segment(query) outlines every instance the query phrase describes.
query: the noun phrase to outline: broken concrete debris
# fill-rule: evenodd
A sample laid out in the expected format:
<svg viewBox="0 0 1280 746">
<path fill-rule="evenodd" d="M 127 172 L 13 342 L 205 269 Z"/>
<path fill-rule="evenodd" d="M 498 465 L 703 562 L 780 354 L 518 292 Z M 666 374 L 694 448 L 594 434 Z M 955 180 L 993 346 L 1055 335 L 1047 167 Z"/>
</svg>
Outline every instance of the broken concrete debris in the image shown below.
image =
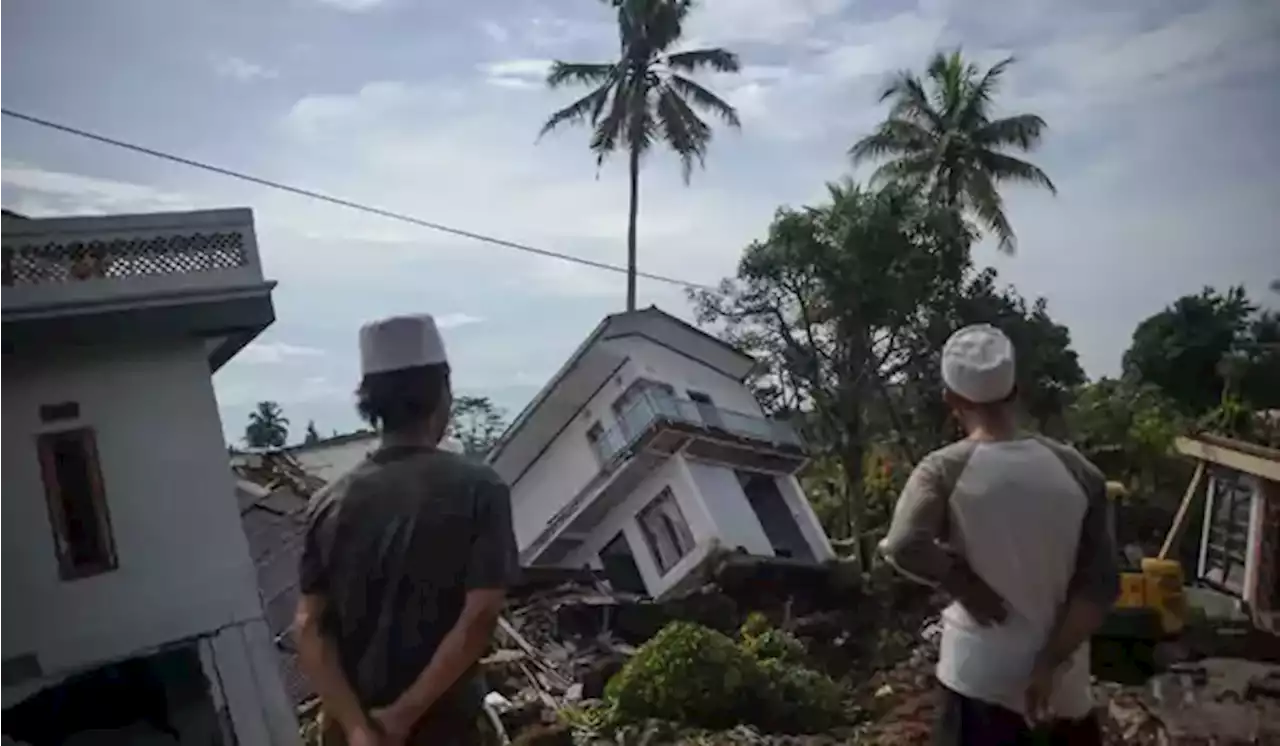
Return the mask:
<svg viewBox="0 0 1280 746">
<path fill-rule="evenodd" d="M 936 710 L 936 684 L 932 678 L 938 643 L 937 600 L 918 587 L 877 572 L 851 584 L 844 568 L 831 568 L 826 579 L 810 576 L 804 584 L 785 581 L 789 568 L 744 557 L 720 563 L 704 586 L 675 598 L 654 600 L 610 592 L 601 579 L 590 571 L 535 570 L 514 590 L 492 650 L 482 662 L 491 692 L 485 707 L 511 744 L 632 743 L 665 744 L 857 744 L 904 746 L 929 743 Z M 746 724 L 712 732 L 685 723 L 646 719 L 620 721 L 605 686 L 660 631 L 673 622 L 686 622 L 735 639 L 747 619 L 782 633 L 781 655 L 801 655 L 844 692 L 844 721 L 820 733 L 776 734 Z M 1107 744 L 1280 744 L 1280 664 L 1215 656 L 1211 645 L 1184 646 L 1164 656 L 1181 660 L 1139 686 L 1098 681 L 1095 686 Z M 793 595 L 773 591 L 791 586 Z M 754 584 L 753 573 L 768 581 Z"/>
</svg>

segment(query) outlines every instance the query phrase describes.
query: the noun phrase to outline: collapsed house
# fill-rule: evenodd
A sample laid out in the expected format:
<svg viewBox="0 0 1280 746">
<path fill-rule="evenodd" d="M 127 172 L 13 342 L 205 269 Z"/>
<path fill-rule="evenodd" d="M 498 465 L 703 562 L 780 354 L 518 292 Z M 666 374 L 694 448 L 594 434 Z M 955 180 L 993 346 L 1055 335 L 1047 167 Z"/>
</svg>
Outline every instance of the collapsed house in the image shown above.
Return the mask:
<svg viewBox="0 0 1280 746">
<path fill-rule="evenodd" d="M 34 743 L 127 743 L 296 744 L 296 719 L 283 690 L 254 580 L 254 570 L 236 512 L 211 375 L 274 321 L 272 282 L 264 280 L 249 209 L 52 219 L 3 218 L 4 486 L 4 598 L 3 731 L 7 738 Z"/>
<path fill-rule="evenodd" d="M 491 451 L 487 461 L 510 486 L 514 526 L 522 565 L 602 568 L 613 589 L 660 597 L 694 583 L 698 570 L 718 548 L 799 563 L 822 563 L 835 555 L 795 476 L 808 460 L 802 439 L 790 424 L 766 416 L 746 383 L 757 362 L 733 347 L 655 308 L 607 316 L 521 413 Z"/>
</svg>

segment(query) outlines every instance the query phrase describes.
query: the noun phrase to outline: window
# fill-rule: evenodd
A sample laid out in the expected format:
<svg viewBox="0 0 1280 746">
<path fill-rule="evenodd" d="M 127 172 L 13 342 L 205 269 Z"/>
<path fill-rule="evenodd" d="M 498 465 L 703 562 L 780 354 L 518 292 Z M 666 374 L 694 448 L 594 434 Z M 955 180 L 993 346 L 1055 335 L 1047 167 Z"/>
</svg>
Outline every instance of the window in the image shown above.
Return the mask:
<svg viewBox="0 0 1280 746">
<path fill-rule="evenodd" d="M 711 428 L 723 429 L 723 422 L 718 409 L 709 395 L 698 391 L 688 390 L 689 399 L 696 405 L 699 416 L 704 424 Z"/>
<path fill-rule="evenodd" d="M 623 435 L 628 441 L 644 430 L 658 414 L 672 416 L 677 413 L 673 386 L 644 379 L 637 379 L 615 400 L 611 407 L 621 426 Z"/>
<path fill-rule="evenodd" d="M 1211 512 L 1206 530 L 1200 578 L 1213 586 L 1237 595 L 1243 595 L 1252 497 L 1255 487 L 1252 479 L 1237 472 L 1222 470 L 1216 472 L 1210 482 Z"/>
<path fill-rule="evenodd" d="M 660 572 L 664 574 L 692 550 L 694 546 L 693 536 L 678 504 L 671 491 L 667 487 L 654 500 L 641 511 L 638 517 L 640 527 Z"/>
<path fill-rule="evenodd" d="M 38 437 L 38 449 L 42 475 L 61 577 L 65 580 L 79 579 L 116 569 L 117 561 L 99 466 L 93 429 L 82 428 L 43 434 Z"/>
<path fill-rule="evenodd" d="M 591 425 L 586 434 L 587 439 L 599 463 L 602 465 L 608 461 L 607 446 L 604 441 L 605 437 L 603 425 L 599 422 L 596 422 Z"/>
</svg>

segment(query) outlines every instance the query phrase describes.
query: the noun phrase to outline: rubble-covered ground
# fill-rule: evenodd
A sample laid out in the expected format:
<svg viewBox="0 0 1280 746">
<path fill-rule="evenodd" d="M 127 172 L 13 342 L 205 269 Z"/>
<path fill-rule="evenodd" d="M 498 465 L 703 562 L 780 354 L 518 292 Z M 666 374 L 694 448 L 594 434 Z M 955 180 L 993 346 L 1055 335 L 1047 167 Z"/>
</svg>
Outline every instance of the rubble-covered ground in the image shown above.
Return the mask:
<svg viewBox="0 0 1280 746">
<path fill-rule="evenodd" d="M 484 660 L 493 709 L 514 744 L 858 744 L 904 746 L 928 743 L 936 707 L 932 670 L 936 654 L 938 601 L 924 590 L 886 574 L 848 578 L 842 566 L 815 568 L 727 556 L 704 586 L 671 600 L 655 601 L 610 593 L 591 573 L 547 571 L 514 594 L 493 651 Z M 1159 651 L 1163 669 L 1147 680 L 1126 685 L 1101 681 L 1095 684 L 1108 744 L 1280 745 L 1280 646 L 1274 638 L 1247 629 L 1197 629 Z M 791 731 L 811 730 L 820 721 L 819 733 L 766 733 L 784 722 Z M 704 691 L 711 680 L 720 683 L 721 692 L 713 697 Z M 772 729 L 732 723 L 772 723 Z M 676 713 L 668 718 L 650 717 L 659 712 Z"/>
</svg>

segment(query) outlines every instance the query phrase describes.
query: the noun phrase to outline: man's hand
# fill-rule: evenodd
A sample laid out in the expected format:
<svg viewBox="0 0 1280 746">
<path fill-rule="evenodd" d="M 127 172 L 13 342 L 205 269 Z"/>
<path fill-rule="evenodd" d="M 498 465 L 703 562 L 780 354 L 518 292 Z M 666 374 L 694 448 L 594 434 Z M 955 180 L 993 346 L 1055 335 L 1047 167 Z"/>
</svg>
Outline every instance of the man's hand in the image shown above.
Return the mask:
<svg viewBox="0 0 1280 746">
<path fill-rule="evenodd" d="M 1007 617 L 1007 607 L 1005 601 L 983 580 L 969 569 L 965 568 L 960 571 L 960 576 L 951 588 L 952 593 L 970 615 L 982 626 L 990 626 L 1002 624 Z"/>
<path fill-rule="evenodd" d="M 365 724 L 349 730 L 345 734 L 345 739 L 348 746 L 385 746 L 387 742 L 372 725 Z"/>
<path fill-rule="evenodd" d="M 383 736 L 376 746 L 402 746 L 407 743 L 413 731 L 418 719 L 405 711 L 404 707 L 398 707 L 394 704 L 385 708 L 375 709 L 372 713 L 373 720 Z"/>
<path fill-rule="evenodd" d="M 1033 669 L 1025 694 L 1025 716 L 1029 723 L 1033 726 L 1046 722 L 1051 719 L 1053 714 L 1049 706 L 1050 698 L 1054 688 L 1055 669 L 1046 663 L 1042 662 L 1037 662 Z"/>
</svg>

